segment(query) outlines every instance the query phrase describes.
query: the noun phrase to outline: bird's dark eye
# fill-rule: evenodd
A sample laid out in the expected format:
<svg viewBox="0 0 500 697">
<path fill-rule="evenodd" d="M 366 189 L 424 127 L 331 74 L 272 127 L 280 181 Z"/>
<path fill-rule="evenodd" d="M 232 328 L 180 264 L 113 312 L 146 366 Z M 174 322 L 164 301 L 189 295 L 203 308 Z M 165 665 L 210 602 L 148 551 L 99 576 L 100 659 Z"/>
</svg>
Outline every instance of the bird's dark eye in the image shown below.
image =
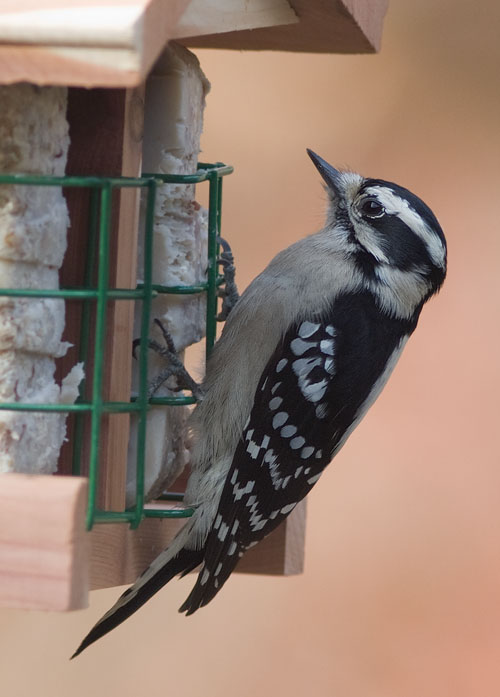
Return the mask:
<svg viewBox="0 0 500 697">
<path fill-rule="evenodd" d="M 362 214 L 370 218 L 377 218 L 382 217 L 385 213 L 384 207 L 380 204 L 378 200 L 373 198 L 368 198 L 363 201 L 361 205 L 361 210 Z"/>
</svg>

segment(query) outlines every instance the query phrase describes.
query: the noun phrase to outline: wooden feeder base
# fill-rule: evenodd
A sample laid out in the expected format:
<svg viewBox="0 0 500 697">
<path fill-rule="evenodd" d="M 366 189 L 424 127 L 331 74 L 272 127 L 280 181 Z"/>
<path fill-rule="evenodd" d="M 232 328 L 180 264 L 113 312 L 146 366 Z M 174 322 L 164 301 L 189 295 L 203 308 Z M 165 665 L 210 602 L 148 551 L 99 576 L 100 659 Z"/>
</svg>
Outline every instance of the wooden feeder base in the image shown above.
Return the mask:
<svg viewBox="0 0 500 697">
<path fill-rule="evenodd" d="M 134 583 L 136 578 L 169 543 L 186 519 L 146 519 L 137 530 L 132 530 L 125 524 L 99 524 L 89 534 L 85 530 L 85 517 L 87 498 L 87 480 L 80 477 L 40 475 L 6 474 L 0 478 L 0 606 L 26 609 L 68 611 L 88 607 L 88 590 Z M 305 523 L 305 502 L 301 502 L 279 528 L 246 554 L 238 566 L 237 572 L 282 575 L 298 574 L 303 571 Z"/>
<path fill-rule="evenodd" d="M 85 516 L 87 500 L 87 482 L 85 478 L 43 475 L 3 474 L 0 479 L 0 606 L 40 610 L 72 610 L 86 607 L 88 603 L 89 575 L 89 537 L 85 531 Z"/>
</svg>

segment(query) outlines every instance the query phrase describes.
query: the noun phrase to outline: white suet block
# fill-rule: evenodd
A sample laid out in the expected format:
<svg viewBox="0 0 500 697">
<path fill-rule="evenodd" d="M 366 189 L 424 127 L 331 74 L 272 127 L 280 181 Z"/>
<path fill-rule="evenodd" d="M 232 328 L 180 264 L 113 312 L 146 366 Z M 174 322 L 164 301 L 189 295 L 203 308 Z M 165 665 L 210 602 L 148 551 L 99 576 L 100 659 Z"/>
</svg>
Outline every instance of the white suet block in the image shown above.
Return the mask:
<svg viewBox="0 0 500 697">
<path fill-rule="evenodd" d="M 0 297 L 0 400 L 5 401 L 36 403 L 74 402 L 78 393 L 78 385 L 83 377 L 83 368 L 79 363 L 63 381 L 62 388 L 54 379 L 55 359 L 65 354 L 70 344 L 62 341 L 65 319 L 65 305 L 63 300 L 43 298 L 18 298 Z M 0 286 L 6 288 L 55 289 L 59 287 L 58 271 L 66 250 L 66 233 L 69 221 L 65 199 L 59 187 L 42 186 L 2 185 L 0 189 Z M 68 125 L 66 119 L 67 92 L 65 88 L 20 84 L 0 87 L 0 173 L 64 175 L 69 143 Z M 50 473 L 56 471 L 60 448 L 66 435 L 66 414 L 0 411 L 0 472 Z"/>
</svg>

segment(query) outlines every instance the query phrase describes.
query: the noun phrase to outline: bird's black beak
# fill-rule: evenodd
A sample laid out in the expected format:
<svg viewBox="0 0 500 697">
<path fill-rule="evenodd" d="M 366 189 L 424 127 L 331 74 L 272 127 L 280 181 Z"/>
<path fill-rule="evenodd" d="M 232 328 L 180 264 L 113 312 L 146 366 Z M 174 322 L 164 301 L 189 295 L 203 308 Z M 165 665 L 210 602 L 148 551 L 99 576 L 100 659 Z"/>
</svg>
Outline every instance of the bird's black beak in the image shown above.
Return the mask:
<svg viewBox="0 0 500 697">
<path fill-rule="evenodd" d="M 322 177 L 328 186 L 330 188 L 334 190 L 336 194 L 341 195 L 342 191 L 341 182 L 341 173 L 322 158 L 310 149 L 307 149 L 307 152 Z"/>
</svg>

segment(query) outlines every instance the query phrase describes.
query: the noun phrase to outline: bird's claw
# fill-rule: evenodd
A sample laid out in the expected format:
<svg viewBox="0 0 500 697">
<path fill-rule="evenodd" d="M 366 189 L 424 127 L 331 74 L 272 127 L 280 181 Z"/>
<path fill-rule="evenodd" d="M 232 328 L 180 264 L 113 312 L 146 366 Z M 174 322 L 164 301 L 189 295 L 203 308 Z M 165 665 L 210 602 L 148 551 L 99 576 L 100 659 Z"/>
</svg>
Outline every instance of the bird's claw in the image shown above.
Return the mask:
<svg viewBox="0 0 500 697">
<path fill-rule="evenodd" d="M 216 318 L 219 322 L 226 320 L 229 314 L 235 305 L 239 298 L 238 290 L 235 281 L 235 270 L 234 259 L 231 248 L 228 242 L 219 236 L 216 240 L 222 249 L 217 261 L 222 267 L 222 272 L 224 280 L 222 285 L 218 290 L 218 297 L 222 298 L 222 305 L 221 310 Z"/>
<path fill-rule="evenodd" d="M 193 396 L 197 401 L 201 400 L 203 395 L 201 387 L 191 376 L 186 369 L 181 359 L 180 359 L 171 335 L 160 320 L 155 318 L 154 323 L 159 327 L 166 345 L 162 346 L 158 341 L 149 338 L 147 342 L 149 348 L 165 359 L 168 365 L 151 382 L 148 387 L 148 398 L 151 398 L 162 385 L 171 377 L 175 377 L 177 385 L 169 389 L 175 392 L 179 392 L 185 389 L 192 392 Z M 136 351 L 141 342 L 141 339 L 134 339 L 132 351 L 134 358 L 136 358 Z"/>
</svg>

